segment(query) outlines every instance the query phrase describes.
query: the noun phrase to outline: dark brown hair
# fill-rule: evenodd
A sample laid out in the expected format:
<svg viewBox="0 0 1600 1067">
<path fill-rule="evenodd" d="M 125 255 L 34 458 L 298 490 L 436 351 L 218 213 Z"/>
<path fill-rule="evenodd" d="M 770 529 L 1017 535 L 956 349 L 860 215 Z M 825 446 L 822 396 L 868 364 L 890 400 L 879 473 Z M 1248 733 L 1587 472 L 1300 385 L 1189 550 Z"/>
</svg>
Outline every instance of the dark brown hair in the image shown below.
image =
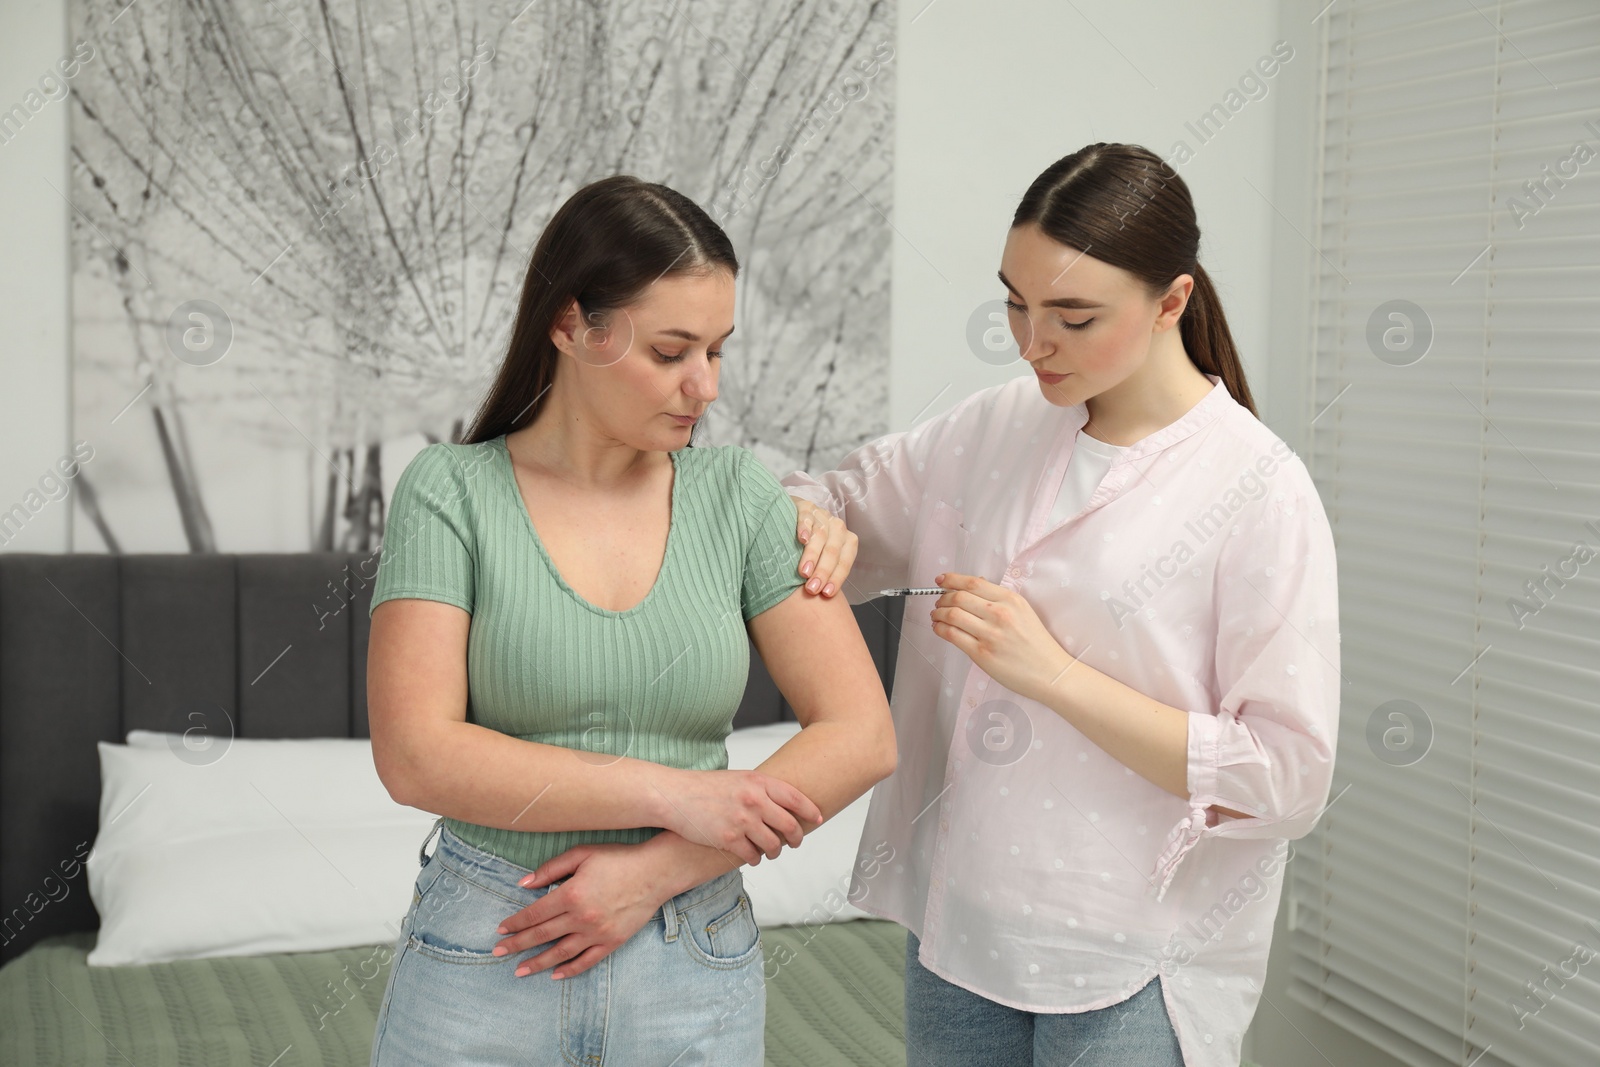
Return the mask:
<svg viewBox="0 0 1600 1067">
<path fill-rule="evenodd" d="M 1035 223 L 1048 237 L 1132 274 L 1144 284 L 1152 299 L 1164 292 L 1180 274 L 1191 274 L 1195 282 L 1179 322 L 1180 335 L 1190 359 L 1200 371 L 1219 377 L 1231 396 L 1253 414 L 1257 414 L 1217 292 L 1197 258 L 1200 235 L 1190 191 L 1177 172 L 1151 150 L 1137 144 L 1093 143 L 1055 162 L 1034 180 L 1015 211 L 1012 226 Z"/>
<path fill-rule="evenodd" d="M 549 335 L 560 314 L 576 299 L 585 324 L 602 325 L 612 312 L 636 300 L 657 278 L 725 269 L 736 276 L 739 263 L 726 233 L 703 209 L 678 191 L 627 174 L 597 180 L 576 191 L 553 215 L 532 252 L 505 358 L 462 443 L 475 445 L 531 424 L 546 402 L 546 391 L 553 384 L 559 353 Z"/>
</svg>

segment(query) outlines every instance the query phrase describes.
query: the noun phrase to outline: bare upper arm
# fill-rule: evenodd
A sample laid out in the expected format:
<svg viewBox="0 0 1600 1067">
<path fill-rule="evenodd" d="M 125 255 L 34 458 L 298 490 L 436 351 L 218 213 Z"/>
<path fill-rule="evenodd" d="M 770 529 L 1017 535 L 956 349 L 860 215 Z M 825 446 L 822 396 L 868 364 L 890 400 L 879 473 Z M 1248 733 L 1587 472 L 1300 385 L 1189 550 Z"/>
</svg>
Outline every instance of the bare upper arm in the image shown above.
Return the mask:
<svg viewBox="0 0 1600 1067">
<path fill-rule="evenodd" d="M 840 597 L 826 598 L 810 595 L 800 586 L 784 600 L 748 621 L 750 637 L 778 688 L 793 707 L 802 727 L 814 721 L 846 721 L 865 715 L 892 738 L 892 723 L 882 681 L 850 606 Z M 840 693 L 850 693 L 851 700 L 839 700 Z"/>
<path fill-rule="evenodd" d="M 393 797 L 404 804 L 415 760 L 426 755 L 426 746 L 417 744 L 433 726 L 449 721 L 465 722 L 468 691 L 466 654 L 471 615 L 460 607 L 439 601 L 411 598 L 398 598 L 380 603 L 372 612 L 367 661 L 367 688 L 369 721 L 374 760 L 380 778 Z"/>
</svg>

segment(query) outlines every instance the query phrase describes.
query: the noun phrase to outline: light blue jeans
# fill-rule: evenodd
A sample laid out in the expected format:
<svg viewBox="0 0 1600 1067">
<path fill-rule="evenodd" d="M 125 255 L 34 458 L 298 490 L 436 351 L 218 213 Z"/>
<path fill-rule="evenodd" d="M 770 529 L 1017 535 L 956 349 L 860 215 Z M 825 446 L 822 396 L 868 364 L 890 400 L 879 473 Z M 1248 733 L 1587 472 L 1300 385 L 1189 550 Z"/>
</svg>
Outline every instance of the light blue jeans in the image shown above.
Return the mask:
<svg viewBox="0 0 1600 1067">
<path fill-rule="evenodd" d="M 549 944 L 498 957 L 491 955 L 500 922 L 556 887 L 525 889 L 517 884 L 529 871 L 468 844 L 437 823 L 440 843 L 430 857 L 423 842 L 413 902 L 404 919 L 376 1026 L 371 1067 L 522 1065 L 526 1067 L 689 1067 L 695 1065 L 761 1067 L 764 1060 L 765 992 L 760 934 L 738 868 L 673 897 L 623 945 L 582 974 L 551 980 L 552 967 L 518 979 L 513 971 Z"/>
<path fill-rule="evenodd" d="M 907 1061 L 909 1067 L 969 1067 L 975 1063 L 1018 1067 L 1183 1067 L 1182 1055 L 1163 1000 L 1160 979 L 1156 977 L 1123 1002 L 1100 1009 L 1073 1013 L 1034 1013 L 1002 1005 L 949 982 L 927 970 L 918 962 L 919 939 L 908 929 L 905 982 Z"/>
</svg>

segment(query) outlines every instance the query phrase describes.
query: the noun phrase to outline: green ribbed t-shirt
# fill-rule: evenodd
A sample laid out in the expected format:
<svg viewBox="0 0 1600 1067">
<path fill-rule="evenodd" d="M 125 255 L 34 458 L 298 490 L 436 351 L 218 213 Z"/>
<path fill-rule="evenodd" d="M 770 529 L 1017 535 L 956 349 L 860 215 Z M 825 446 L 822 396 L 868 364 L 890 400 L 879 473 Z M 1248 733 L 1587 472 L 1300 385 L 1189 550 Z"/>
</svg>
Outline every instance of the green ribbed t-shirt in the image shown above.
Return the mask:
<svg viewBox="0 0 1600 1067">
<path fill-rule="evenodd" d="M 669 536 L 657 580 L 641 602 L 622 612 L 603 609 L 580 597 L 560 576 L 532 526 L 503 436 L 478 444 L 431 443 L 401 474 L 390 505 L 371 607 L 397 597 L 439 600 L 472 614 L 467 651 L 468 721 L 527 740 L 579 750 L 574 757 L 601 766 L 625 755 L 687 770 L 727 769 L 726 737 L 746 686 L 751 651 L 744 622 L 780 602 L 801 586 L 795 505 L 777 481 L 748 450 L 737 446 L 687 447 L 669 453 L 674 465 Z M 661 828 L 535 832 L 498 829 L 447 818 L 445 824 L 468 843 L 530 870 L 578 844 L 645 841 Z M 544 786 L 530 777 L 526 801 L 532 802 Z"/>
</svg>

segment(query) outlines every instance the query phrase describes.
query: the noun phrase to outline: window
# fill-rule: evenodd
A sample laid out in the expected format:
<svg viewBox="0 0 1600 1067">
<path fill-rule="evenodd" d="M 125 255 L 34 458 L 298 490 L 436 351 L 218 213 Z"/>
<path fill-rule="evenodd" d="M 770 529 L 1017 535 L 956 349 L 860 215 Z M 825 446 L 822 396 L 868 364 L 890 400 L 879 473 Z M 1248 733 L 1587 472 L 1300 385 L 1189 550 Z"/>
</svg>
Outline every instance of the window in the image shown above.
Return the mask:
<svg viewBox="0 0 1600 1067">
<path fill-rule="evenodd" d="M 1600 1062 L 1600 495 L 1600 7 L 1591 0 L 1352 0 L 1326 10 L 1312 377 L 1306 456 L 1334 529 L 1340 569 L 1343 688 L 1340 746 L 1331 807 L 1296 851 L 1286 895 L 1294 959 L 1291 996 L 1409 1064 L 1537 1067 Z"/>
</svg>

